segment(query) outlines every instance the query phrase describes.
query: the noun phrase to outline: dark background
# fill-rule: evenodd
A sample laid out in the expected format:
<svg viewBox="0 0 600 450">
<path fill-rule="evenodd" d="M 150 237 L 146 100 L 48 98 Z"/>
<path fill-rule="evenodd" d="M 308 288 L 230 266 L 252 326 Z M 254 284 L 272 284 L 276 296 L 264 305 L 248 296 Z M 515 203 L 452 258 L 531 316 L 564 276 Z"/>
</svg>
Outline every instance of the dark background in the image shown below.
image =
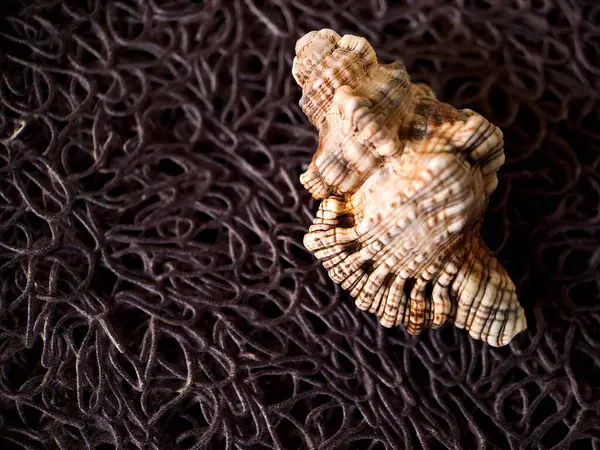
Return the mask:
<svg viewBox="0 0 600 450">
<path fill-rule="evenodd" d="M 503 1 L 268 0 L 142 1 L 45 0 L 3 3 L 0 14 L 0 449 L 351 449 L 600 448 L 600 180 L 599 174 L 600 8 L 598 1 L 539 0 Z M 478 111 L 504 130 L 506 161 L 486 216 L 483 236 L 514 279 L 530 328 L 502 349 L 490 348 L 451 326 L 410 338 L 402 329 L 382 329 L 375 316 L 359 311 L 300 243 L 317 207 L 297 179 L 315 152 L 317 134 L 296 105 L 301 94 L 290 73 L 295 41 L 305 32 L 326 27 L 367 37 L 383 63 L 402 59 L 414 80 L 427 81 L 442 100 Z"/>
</svg>

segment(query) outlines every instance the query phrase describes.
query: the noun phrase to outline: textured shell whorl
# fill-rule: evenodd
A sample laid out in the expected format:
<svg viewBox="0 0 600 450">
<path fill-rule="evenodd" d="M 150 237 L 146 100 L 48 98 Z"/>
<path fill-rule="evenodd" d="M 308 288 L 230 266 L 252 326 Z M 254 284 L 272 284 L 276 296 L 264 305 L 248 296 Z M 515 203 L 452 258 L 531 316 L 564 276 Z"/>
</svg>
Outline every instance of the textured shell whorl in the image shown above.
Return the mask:
<svg viewBox="0 0 600 450">
<path fill-rule="evenodd" d="M 325 29 L 308 33 L 297 42 L 292 74 L 304 92 L 299 105 L 319 131 L 319 145 L 307 170 L 301 176 L 301 182 L 321 204 L 304 243 L 323 263 L 332 279 L 350 292 L 359 308 L 376 313 L 385 327 L 403 325 L 411 334 L 419 334 L 423 328 L 436 328 L 447 322 L 468 330 L 469 334 L 494 346 L 504 345 L 526 328 L 524 312 L 517 300 L 514 283 L 479 236 L 479 228 L 490 195 L 497 185 L 497 171 L 504 161 L 503 138 L 500 130 L 474 111 L 459 110 L 438 101 L 428 86 L 412 83 L 402 63 L 379 65 L 374 50 L 364 38 L 348 35 L 341 37 L 333 31 Z"/>
</svg>

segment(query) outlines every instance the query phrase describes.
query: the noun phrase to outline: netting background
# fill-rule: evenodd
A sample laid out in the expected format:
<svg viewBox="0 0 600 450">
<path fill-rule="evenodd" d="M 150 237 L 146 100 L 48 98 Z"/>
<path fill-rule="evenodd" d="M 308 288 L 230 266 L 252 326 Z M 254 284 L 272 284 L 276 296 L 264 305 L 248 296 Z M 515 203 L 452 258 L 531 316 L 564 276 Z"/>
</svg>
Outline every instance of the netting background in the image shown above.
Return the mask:
<svg viewBox="0 0 600 450">
<path fill-rule="evenodd" d="M 600 6 L 596 0 L 443 1 L 327 0 L 216 0 L 196 1 L 23 0 L 0 5 L 0 449 L 351 449 L 600 448 L 600 103 Z M 401 58 L 415 80 L 429 82 L 442 100 L 480 112 L 504 130 L 506 161 L 488 211 L 483 236 L 515 281 L 530 327 L 505 348 L 492 349 L 451 326 L 410 338 L 402 329 L 381 329 L 375 316 L 359 311 L 301 244 L 317 206 L 297 180 L 316 148 L 316 132 L 296 106 L 301 94 L 291 75 L 294 42 L 305 32 L 325 27 L 367 37 L 384 63 Z"/>
</svg>

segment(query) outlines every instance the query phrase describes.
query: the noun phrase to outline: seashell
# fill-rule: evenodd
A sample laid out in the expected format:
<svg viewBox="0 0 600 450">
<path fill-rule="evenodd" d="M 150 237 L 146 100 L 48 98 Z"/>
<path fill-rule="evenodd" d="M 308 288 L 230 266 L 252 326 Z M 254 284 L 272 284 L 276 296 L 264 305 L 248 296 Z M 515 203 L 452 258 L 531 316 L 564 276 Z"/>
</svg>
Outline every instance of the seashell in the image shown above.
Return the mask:
<svg viewBox="0 0 600 450">
<path fill-rule="evenodd" d="M 341 36 L 329 29 L 309 32 L 297 41 L 292 75 L 302 88 L 301 109 L 319 132 L 319 145 L 309 166 L 299 179 L 315 199 L 322 200 L 314 221 L 304 239 L 304 244 L 323 264 L 332 279 L 350 292 L 359 308 L 377 314 L 384 327 L 403 326 L 414 336 L 426 328 L 438 328 L 448 321 L 493 346 L 503 346 L 527 327 L 524 312 L 517 299 L 515 287 L 505 270 L 484 243 L 479 232 L 489 197 L 498 184 L 497 171 L 504 161 L 502 132 L 478 113 L 468 109 L 459 110 L 437 100 L 431 89 L 424 84 L 412 83 L 402 63 L 379 64 L 374 50 L 364 38 L 350 35 Z"/>
</svg>

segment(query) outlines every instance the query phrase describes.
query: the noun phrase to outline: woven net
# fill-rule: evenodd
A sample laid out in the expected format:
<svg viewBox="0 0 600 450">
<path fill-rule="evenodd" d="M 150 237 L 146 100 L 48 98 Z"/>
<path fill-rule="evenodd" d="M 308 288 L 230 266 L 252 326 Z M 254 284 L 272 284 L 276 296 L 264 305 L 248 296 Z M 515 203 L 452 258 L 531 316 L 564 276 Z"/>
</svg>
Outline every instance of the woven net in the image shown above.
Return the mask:
<svg viewBox="0 0 600 450">
<path fill-rule="evenodd" d="M 0 18 L 0 449 L 353 449 L 600 448 L 600 103 L 600 6 L 596 0 L 435 1 L 335 0 L 222 0 L 191 1 L 26 0 L 2 2 Z M 317 134 L 297 106 L 301 94 L 290 73 L 295 40 L 305 32 L 326 27 L 368 38 L 383 63 L 402 59 L 414 80 L 428 82 L 442 100 L 478 111 L 504 130 L 506 161 L 486 215 L 483 237 L 511 274 L 528 317 L 529 329 L 506 347 L 494 349 L 449 326 L 413 338 L 400 329 L 382 329 L 374 315 L 358 311 L 349 295 L 334 284 L 301 242 L 317 206 L 297 180 L 316 150 Z"/>
</svg>

